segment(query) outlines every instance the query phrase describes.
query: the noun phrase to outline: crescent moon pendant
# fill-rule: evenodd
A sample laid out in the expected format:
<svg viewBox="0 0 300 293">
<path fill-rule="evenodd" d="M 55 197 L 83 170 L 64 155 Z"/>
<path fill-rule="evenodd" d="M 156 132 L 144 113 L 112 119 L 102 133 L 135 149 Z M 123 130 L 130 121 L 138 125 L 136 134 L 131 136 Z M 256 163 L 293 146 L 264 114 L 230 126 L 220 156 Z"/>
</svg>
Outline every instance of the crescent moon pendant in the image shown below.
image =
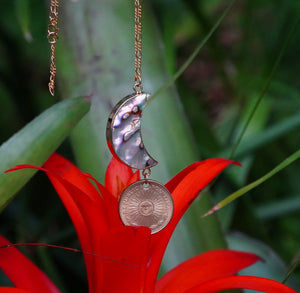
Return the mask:
<svg viewBox="0 0 300 293">
<path fill-rule="evenodd" d="M 113 155 L 120 159 L 124 163 L 132 168 L 139 169 L 141 170 L 155 166 L 158 162 L 151 157 L 147 151 L 143 143 L 141 131 L 141 123 L 142 113 L 151 95 L 147 93 L 134 93 L 123 98 L 113 109 L 108 119 L 106 131 L 106 135 L 108 146 Z"/>
</svg>

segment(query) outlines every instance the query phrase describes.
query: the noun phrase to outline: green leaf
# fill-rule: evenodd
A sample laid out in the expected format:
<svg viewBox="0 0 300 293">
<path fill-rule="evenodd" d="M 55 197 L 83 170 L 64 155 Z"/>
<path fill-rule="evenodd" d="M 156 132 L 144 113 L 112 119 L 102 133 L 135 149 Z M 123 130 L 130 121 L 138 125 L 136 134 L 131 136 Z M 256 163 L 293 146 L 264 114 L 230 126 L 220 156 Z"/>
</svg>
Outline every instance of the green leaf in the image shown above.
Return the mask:
<svg viewBox="0 0 300 293">
<path fill-rule="evenodd" d="M 249 191 L 263 183 L 263 182 L 267 180 L 286 167 L 292 163 L 300 157 L 300 150 L 299 150 L 294 153 L 269 172 L 260 178 L 238 190 L 227 197 L 216 205 L 203 216 L 204 217 L 211 214 L 227 205 L 233 201 L 234 200 L 240 197 Z"/>
<path fill-rule="evenodd" d="M 166 83 L 153 94 L 151 102 L 154 98 L 155 98 L 160 95 L 161 91 L 162 92 L 175 83 L 175 82 L 191 64 L 199 53 L 200 51 L 215 32 L 218 28 L 233 6 L 235 4 L 236 0 L 232 0 L 214 24 L 213 26 L 208 32 L 203 39 L 198 45 L 189 57 L 174 75 L 170 81 Z"/>
<path fill-rule="evenodd" d="M 265 146 L 291 132 L 299 128 L 300 124 L 300 117 L 299 112 L 286 118 L 266 128 L 262 132 L 252 136 L 246 137 L 241 143 L 239 148 L 236 152 L 235 158 L 240 158 L 248 155 L 252 153 L 259 148 Z"/>
<path fill-rule="evenodd" d="M 7 141 L 1 145 L 0 150 L 0 212 L 6 206 L 16 193 L 33 175 L 36 171 L 30 170 L 18 171 L 7 174 L 3 174 L 4 171 L 18 164 L 32 164 L 40 166 L 44 163 L 49 156 L 59 145 L 70 132 L 80 119 L 88 112 L 90 105 L 89 101 L 85 98 L 76 98 L 58 103 L 42 113 L 31 122 L 13 136 Z"/>
<path fill-rule="evenodd" d="M 287 266 L 283 261 L 276 253 L 272 248 L 266 245 L 262 242 L 256 239 L 250 237 L 241 233 L 230 233 L 227 237 L 228 244 L 230 249 L 243 251 L 250 252 L 254 253 L 261 257 L 263 261 L 258 262 L 240 272 L 239 271 L 239 275 L 251 275 L 263 277 L 272 279 L 281 282 L 288 270 Z M 287 283 L 287 285 L 299 292 L 300 286 L 299 282 L 295 278 L 291 277 Z M 245 289 L 245 293 L 249 293 L 254 291 L 246 290 Z"/>
<path fill-rule="evenodd" d="M 256 206 L 255 213 L 259 219 L 264 220 L 269 220 L 274 218 L 278 218 L 286 215 L 290 215 L 293 213 L 298 213 L 300 210 L 300 196 L 298 195 L 294 195 L 283 199 L 274 201 L 257 207 Z"/>
<path fill-rule="evenodd" d="M 282 282 L 284 284 L 288 283 L 287 282 L 290 278 L 296 269 L 299 267 L 300 263 L 300 258 L 299 256 L 295 262 L 294 262 L 292 266 L 289 270 L 289 271 L 286 275 Z"/>
<path fill-rule="evenodd" d="M 32 36 L 30 30 L 30 15 L 29 0 L 16 0 L 15 5 L 16 9 L 16 13 L 22 30 L 24 37 L 27 40 L 25 41 L 31 42 L 32 40 Z"/>
<path fill-rule="evenodd" d="M 248 130 L 240 144 L 235 154 L 235 159 L 241 161 L 241 159 L 247 158 L 253 154 L 259 149 L 260 149 L 283 137 L 293 131 L 297 130 L 300 125 L 300 115 L 297 113 L 286 118 L 285 118 L 280 121 L 269 126 L 262 130 L 261 129 L 263 125 L 258 125 L 256 118 L 254 124 L 253 122 Z M 227 157 L 230 151 L 230 147 L 219 153 L 217 157 Z M 230 172 L 234 172 L 237 170 L 230 170 Z M 259 110 L 256 114 L 260 114 Z M 244 167 L 243 161 L 242 163 L 243 167 Z M 220 129 L 223 130 L 223 128 Z"/>
<path fill-rule="evenodd" d="M 287 35 L 281 47 L 277 57 L 272 67 L 269 75 L 264 84 L 260 94 L 247 120 L 244 126 L 233 147 L 230 155 L 229 158 L 233 158 L 234 155 L 247 129 L 255 113 L 261 102 L 265 96 L 268 90 L 272 80 L 275 74 L 283 56 L 287 49 L 294 35 L 297 31 L 296 29 L 300 21 L 300 17 L 298 17 L 294 24 Z"/>
</svg>

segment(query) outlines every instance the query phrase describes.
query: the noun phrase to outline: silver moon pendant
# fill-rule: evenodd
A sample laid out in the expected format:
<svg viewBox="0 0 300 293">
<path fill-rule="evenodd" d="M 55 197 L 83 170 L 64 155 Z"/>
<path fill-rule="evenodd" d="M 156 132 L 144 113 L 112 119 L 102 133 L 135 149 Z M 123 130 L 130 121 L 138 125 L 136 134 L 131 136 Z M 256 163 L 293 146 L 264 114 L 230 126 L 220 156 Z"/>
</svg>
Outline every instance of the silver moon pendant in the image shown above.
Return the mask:
<svg viewBox="0 0 300 293">
<path fill-rule="evenodd" d="M 119 203 L 119 214 L 122 221 L 125 225 L 132 226 L 144 226 L 148 227 L 152 230 L 152 234 L 161 231 L 170 221 L 172 217 L 174 208 L 172 197 L 167 188 L 166 188 L 161 184 L 153 180 L 145 179 L 133 183 L 126 188 L 122 194 Z"/>
<path fill-rule="evenodd" d="M 150 97 L 150 94 L 144 93 L 134 93 L 123 98 L 113 109 L 109 117 L 106 130 L 106 135 L 108 146 L 113 155 L 119 158 L 125 164 L 133 168 L 141 170 L 155 166 L 157 163 L 148 153 L 143 143 L 141 132 L 141 122 L 142 112 L 146 105 Z"/>
</svg>

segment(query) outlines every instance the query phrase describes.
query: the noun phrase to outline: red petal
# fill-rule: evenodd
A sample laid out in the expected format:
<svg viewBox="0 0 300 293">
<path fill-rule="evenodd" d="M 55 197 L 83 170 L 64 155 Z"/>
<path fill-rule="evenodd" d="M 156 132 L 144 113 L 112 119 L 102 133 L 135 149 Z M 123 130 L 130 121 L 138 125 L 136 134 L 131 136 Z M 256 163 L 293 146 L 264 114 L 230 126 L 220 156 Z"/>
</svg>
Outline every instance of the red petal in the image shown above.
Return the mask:
<svg viewBox="0 0 300 293">
<path fill-rule="evenodd" d="M 87 174 L 86 175 L 87 177 L 95 182 L 101 195 L 103 199 L 103 205 L 106 207 L 108 220 L 110 228 L 111 227 L 124 226 L 119 216 L 118 207 L 118 199 L 111 194 L 104 186 L 94 179 L 91 175 Z"/>
<path fill-rule="evenodd" d="M 152 236 L 150 256 L 152 257 L 147 278 L 148 286 L 150 288 L 157 275 L 164 252 L 171 236 L 178 222 L 184 213 L 202 189 L 206 187 L 221 171 L 229 165 L 236 162 L 219 158 L 221 159 L 210 159 L 200 162 L 192 164 L 178 174 L 166 184 L 166 186 L 172 194 L 174 205 L 174 213 L 170 222 L 166 228 Z"/>
<path fill-rule="evenodd" d="M 0 287 L 0 293 L 34 293 L 31 291 L 25 290 L 17 288 L 11 287 Z"/>
<path fill-rule="evenodd" d="M 117 198 L 119 198 L 119 197 L 124 189 L 127 185 L 128 180 L 129 181 L 133 174 L 132 169 L 117 159 L 113 157 L 108 166 L 107 169 L 105 177 L 105 187 L 111 194 Z"/>
<path fill-rule="evenodd" d="M 44 164 L 43 167 L 48 170 L 50 170 L 61 177 L 74 185 L 81 190 L 92 199 L 97 199 L 99 194 L 93 185 L 86 177 L 77 167 L 67 160 L 58 154 L 54 152 Z"/>
<path fill-rule="evenodd" d="M 139 180 L 140 180 L 140 172 L 139 170 L 137 171 L 133 174 L 129 180 L 126 185 L 126 187 L 131 184 Z"/>
<path fill-rule="evenodd" d="M 40 269 L 36 266 L 19 251 L 14 247 L 8 247 L 0 249 L 0 267 L 6 275 L 13 283 L 17 287 L 21 289 L 26 289 L 33 293 L 58 293 L 60 292 L 57 288 Z M 0 236 L 0 246 L 6 245 L 11 243 L 4 238 L 5 237 Z M 14 292 L 12 291 L 5 291 L 8 292 Z"/>
<path fill-rule="evenodd" d="M 176 187 L 184 178 L 186 176 L 196 168 L 200 165 L 204 163 L 206 161 L 199 161 L 201 162 L 196 162 L 190 165 L 181 171 L 168 181 L 165 185 L 172 194 L 173 191 Z"/>
<path fill-rule="evenodd" d="M 107 256 L 119 261 L 119 263 L 106 260 L 103 261 L 103 270 L 104 286 L 101 292 L 137 293 L 144 292 L 145 269 L 147 264 L 147 252 L 151 237 L 151 229 L 144 227 L 133 228 L 135 227 L 122 226 L 124 227 L 109 230 L 104 236 L 101 251 Z"/>
<path fill-rule="evenodd" d="M 102 200 L 99 194 L 98 196 L 98 200 L 93 200 L 75 186 L 59 177 L 55 176 L 50 172 L 48 170 L 47 174 L 52 183 L 62 200 L 74 224 L 82 249 L 87 252 L 99 254 L 105 256 L 99 252 L 98 248 L 100 244 L 103 232 L 107 230 L 108 226 L 106 214 Z M 84 254 L 89 284 L 90 292 L 98 292 L 95 288 L 95 283 L 101 283 L 103 279 L 101 278 L 102 274 L 101 265 L 95 257 L 91 255 Z"/>
<path fill-rule="evenodd" d="M 83 245 L 85 249 L 89 248 L 90 240 L 88 236 L 88 232 L 85 220 L 81 212 L 85 209 L 85 206 L 90 204 L 91 199 L 88 197 L 84 197 L 85 194 L 75 186 L 70 183 L 62 178 L 56 173 L 54 173 L 50 170 L 41 167 L 30 165 L 19 165 L 14 167 L 5 172 L 9 172 L 29 168 L 37 169 L 45 172 L 51 181 L 67 210 L 71 218 L 76 229 L 78 229 L 79 234 L 83 235 L 82 239 L 87 241 L 85 241 L 87 245 Z M 80 200 L 81 197 L 82 204 L 78 203 Z"/>
<path fill-rule="evenodd" d="M 292 289 L 281 283 L 268 279 L 259 277 L 249 276 L 232 276 L 229 277 L 218 279 L 200 285 L 186 292 L 187 293 L 212 293 L 219 292 L 224 290 L 233 289 L 246 289 L 255 290 L 259 292 L 272 293 L 298 293 Z M 172 291 L 175 292 L 181 293 L 183 291 Z"/>
<path fill-rule="evenodd" d="M 108 225 L 104 208 L 101 197 L 98 192 L 98 197 L 94 200 L 92 199 L 82 191 L 71 183 L 65 180 L 51 170 L 30 165 L 20 165 L 8 170 L 10 171 L 28 168 L 34 168 L 46 172 L 48 176 L 66 208 L 72 220 L 78 235 L 82 249 L 85 251 L 92 253 L 97 253 L 97 248 L 99 244 L 102 232 L 106 230 Z M 86 264 L 90 289 L 92 288 L 93 284 L 97 278 L 94 272 L 97 272 L 95 258 L 90 255 L 84 254 L 84 257 Z M 101 275 L 100 271 L 99 275 Z"/>
<path fill-rule="evenodd" d="M 218 278 L 235 275 L 239 271 L 251 265 L 259 260 L 259 257 L 254 254 L 229 250 L 213 250 L 201 254 L 182 263 L 167 273 L 158 280 L 156 284 L 155 293 L 179 292 L 183 292 L 205 282 Z"/>
<path fill-rule="evenodd" d="M 172 180 L 166 184 L 167 188 L 171 187 L 174 204 L 174 214 L 172 220 L 177 223 L 186 210 L 197 196 L 199 192 L 207 186 L 221 171 L 234 162 L 226 159 L 209 159 L 199 163 L 196 167 L 191 170 L 189 166 L 187 170 L 183 170 L 182 172 L 185 176 L 182 178 L 178 177 L 182 180 L 179 182 L 177 181 L 176 187 L 173 180 Z"/>
</svg>

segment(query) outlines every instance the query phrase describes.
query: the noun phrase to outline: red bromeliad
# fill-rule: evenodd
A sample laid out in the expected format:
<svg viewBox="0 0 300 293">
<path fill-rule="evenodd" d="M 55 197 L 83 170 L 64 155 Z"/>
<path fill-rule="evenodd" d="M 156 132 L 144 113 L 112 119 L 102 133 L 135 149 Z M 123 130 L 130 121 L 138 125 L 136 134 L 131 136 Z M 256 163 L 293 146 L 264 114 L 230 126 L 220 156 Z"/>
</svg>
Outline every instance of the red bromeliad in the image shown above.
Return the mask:
<svg viewBox="0 0 300 293">
<path fill-rule="evenodd" d="M 108 292 L 113 293 L 181 293 L 185 292 L 192 293 L 217 292 L 232 288 L 244 288 L 272 293 L 297 292 L 282 284 L 268 279 L 256 277 L 234 276 L 240 270 L 257 262 L 260 258 L 253 254 L 228 250 L 213 250 L 202 254 L 184 262 L 156 281 L 158 272 L 165 249 L 174 229 L 182 216 L 201 190 L 208 184 L 225 168 L 233 162 L 225 159 L 211 159 L 192 164 L 174 177 L 165 185 L 172 195 L 174 203 L 174 215 L 166 228 L 155 234 L 151 234 L 151 230 L 146 227 L 132 227 L 124 226 L 119 217 L 118 210 L 118 200 L 123 190 L 131 183 L 139 180 L 139 172 L 133 173 L 131 169 L 113 158 L 107 169 L 104 187 L 90 175 L 82 172 L 76 167 L 58 154 L 53 154 L 42 168 L 29 165 L 22 165 L 14 167 L 10 171 L 28 168 L 35 168 L 46 172 L 67 210 L 72 220 L 79 238 L 82 250 L 86 252 L 84 256 L 87 272 L 90 293 Z M 0 267 L 17 288 L 0 287 L 0 293 L 55 293 L 59 292 L 55 285 L 33 264 L 14 247 L 0 250 Z M 10 244 L 7 240 L 1 237 L 0 245 Z M 98 190 L 92 185 L 91 180 L 96 183 Z M 90 254 L 100 255 L 104 257 L 96 257 Z"/>
</svg>

